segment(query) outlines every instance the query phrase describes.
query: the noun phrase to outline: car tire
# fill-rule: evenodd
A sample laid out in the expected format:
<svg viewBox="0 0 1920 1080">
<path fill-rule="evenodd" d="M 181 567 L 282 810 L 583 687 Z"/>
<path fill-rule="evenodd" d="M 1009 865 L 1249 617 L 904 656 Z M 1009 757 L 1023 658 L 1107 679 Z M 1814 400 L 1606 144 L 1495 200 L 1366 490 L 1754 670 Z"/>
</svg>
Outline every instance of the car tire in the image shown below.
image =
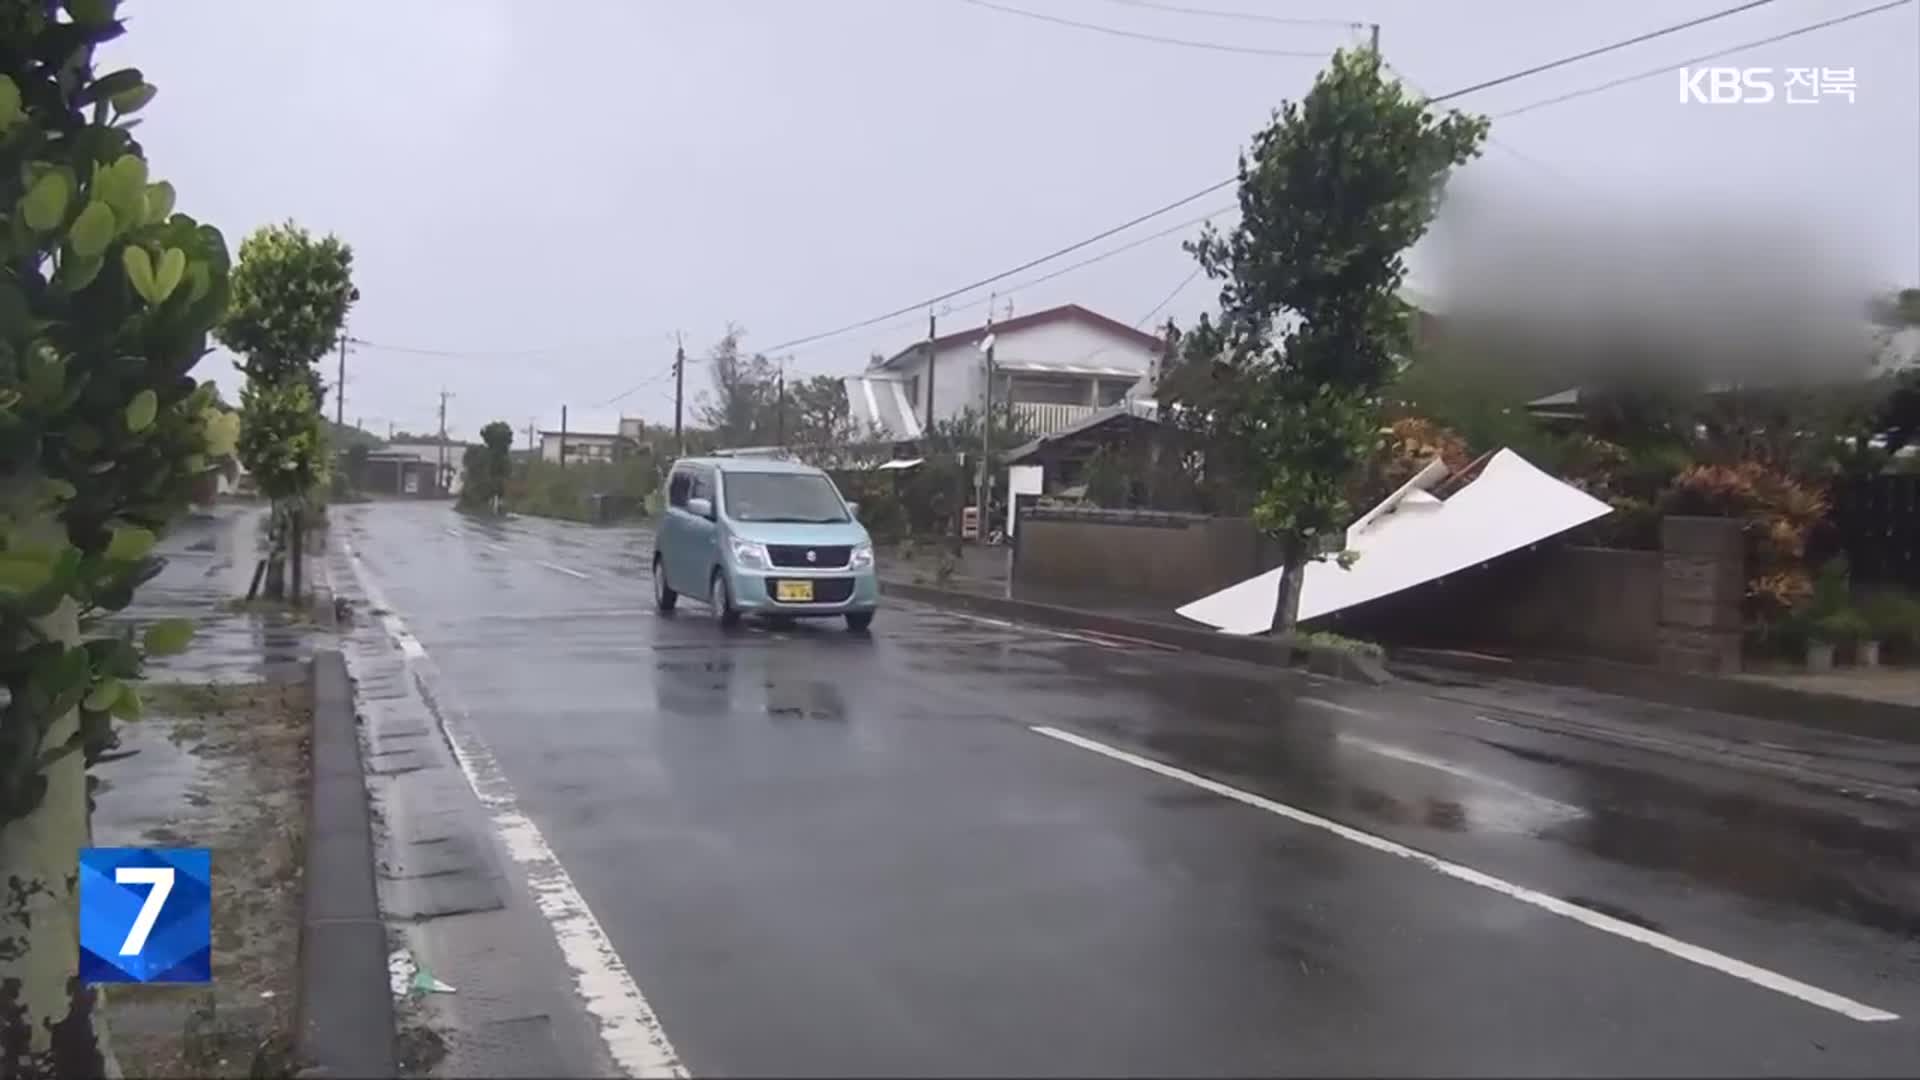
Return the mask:
<svg viewBox="0 0 1920 1080">
<path fill-rule="evenodd" d="M 875 612 L 853 612 L 846 614 L 845 618 L 849 630 L 858 633 L 867 631 L 871 625 Z"/>
<path fill-rule="evenodd" d="M 679 596 L 667 583 L 662 559 L 657 554 L 652 563 L 652 578 L 654 598 L 657 610 L 663 613 L 674 611 Z"/>
<path fill-rule="evenodd" d="M 735 627 L 740 621 L 740 612 L 732 605 L 729 591 L 724 574 L 717 570 L 712 575 L 710 584 L 709 603 L 712 609 L 714 620 L 723 628 Z"/>
</svg>

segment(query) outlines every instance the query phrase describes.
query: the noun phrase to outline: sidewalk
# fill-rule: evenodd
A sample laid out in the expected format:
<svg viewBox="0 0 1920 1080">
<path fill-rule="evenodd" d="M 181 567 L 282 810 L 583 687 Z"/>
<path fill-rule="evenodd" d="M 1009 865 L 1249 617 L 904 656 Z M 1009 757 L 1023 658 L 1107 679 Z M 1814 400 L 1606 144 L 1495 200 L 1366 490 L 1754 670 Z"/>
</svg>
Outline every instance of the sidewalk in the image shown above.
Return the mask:
<svg viewBox="0 0 1920 1080">
<path fill-rule="evenodd" d="M 303 1001 L 302 933 L 310 868 L 308 801 L 314 703 L 310 662 L 331 637 L 329 629 L 304 614 L 240 607 L 263 542 L 264 505 L 227 501 L 183 518 L 156 548 L 169 562 L 113 623 L 139 625 L 158 618 L 185 617 L 196 622 L 196 636 L 185 654 L 151 660 L 138 690 L 145 706 L 141 721 L 116 725 L 120 745 L 89 771 L 94 784 L 93 841 L 97 846 L 182 846 L 210 848 L 213 854 L 213 982 L 205 986 L 125 986 L 108 991 L 106 1013 L 112 1046 L 125 1075 L 282 1076 L 297 1068 Z"/>
</svg>

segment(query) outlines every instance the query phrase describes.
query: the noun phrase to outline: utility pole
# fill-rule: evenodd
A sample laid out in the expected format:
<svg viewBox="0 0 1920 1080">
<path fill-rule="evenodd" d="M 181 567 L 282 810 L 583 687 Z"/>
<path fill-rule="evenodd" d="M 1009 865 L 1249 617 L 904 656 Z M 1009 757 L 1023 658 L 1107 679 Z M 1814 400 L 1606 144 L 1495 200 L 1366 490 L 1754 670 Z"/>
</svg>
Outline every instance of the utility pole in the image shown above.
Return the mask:
<svg viewBox="0 0 1920 1080">
<path fill-rule="evenodd" d="M 676 350 L 674 366 L 675 384 L 674 411 L 674 430 L 676 450 L 676 458 L 685 458 L 685 445 L 683 428 L 684 370 L 685 361 L 683 337 L 676 333 Z"/>
<path fill-rule="evenodd" d="M 448 476 L 446 434 L 446 401 L 452 394 L 444 389 L 439 394 L 439 431 L 437 448 L 438 470 L 436 477 L 436 483 L 443 493 L 449 485 Z"/>
<path fill-rule="evenodd" d="M 1380 48 L 1380 26 L 1377 22 L 1369 24 L 1370 34 L 1370 43 L 1371 51 L 1378 57 Z"/>
<path fill-rule="evenodd" d="M 930 306 L 928 318 L 928 335 L 926 347 L 927 375 L 924 434 L 929 438 L 933 432 L 934 418 L 934 386 L 936 351 L 936 315 Z"/>
<path fill-rule="evenodd" d="M 529 418 L 529 422 L 526 429 L 527 441 L 527 447 L 531 455 L 537 448 L 535 444 L 535 434 L 536 422 L 533 418 Z"/>
<path fill-rule="evenodd" d="M 344 428 L 344 408 L 345 372 L 348 338 L 343 327 L 340 337 L 339 346 L 338 376 L 336 386 L 336 426 Z"/>
<path fill-rule="evenodd" d="M 567 450 L 566 441 L 568 422 L 567 406 L 563 405 L 561 413 L 561 421 L 559 437 L 559 466 L 564 470 Z"/>
<path fill-rule="evenodd" d="M 976 539 L 984 541 L 989 516 L 988 505 L 992 485 L 990 451 L 992 423 L 994 359 L 993 318 L 995 297 L 990 296 L 986 329 L 986 345 L 984 361 L 984 406 L 981 423 L 982 433 L 982 452 L 980 465 L 976 523 Z"/>
<path fill-rule="evenodd" d="M 776 383 L 777 387 L 776 404 L 776 436 L 775 445 L 785 447 L 785 417 L 784 413 L 785 395 L 784 371 L 785 359 L 778 360 Z"/>
</svg>

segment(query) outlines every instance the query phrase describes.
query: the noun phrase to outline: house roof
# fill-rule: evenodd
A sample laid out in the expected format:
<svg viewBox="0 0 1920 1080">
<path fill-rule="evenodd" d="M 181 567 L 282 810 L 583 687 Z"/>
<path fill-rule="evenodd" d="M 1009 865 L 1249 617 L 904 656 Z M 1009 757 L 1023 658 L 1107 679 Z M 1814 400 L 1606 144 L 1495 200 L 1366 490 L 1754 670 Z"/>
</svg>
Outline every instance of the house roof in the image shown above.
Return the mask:
<svg viewBox="0 0 1920 1080">
<path fill-rule="evenodd" d="M 1158 403 L 1147 399 L 1127 398 L 1116 404 L 1092 413 L 1058 431 L 1038 437 L 1006 454 L 1006 463 L 1014 464 L 1026 459 L 1047 445 L 1071 438 L 1122 417 L 1158 424 Z"/>
<path fill-rule="evenodd" d="M 990 331 L 996 335 L 1011 333 L 1024 328 L 1063 321 L 1073 321 L 1105 330 L 1131 340 L 1145 348 L 1158 349 L 1164 344 L 1160 338 L 1076 304 L 1068 304 L 1052 308 L 936 337 L 932 343 L 935 350 L 982 340 Z M 918 355 L 927 345 L 922 341 L 908 346 L 883 361 L 880 367 L 891 368 L 907 357 Z"/>
<path fill-rule="evenodd" d="M 563 432 L 559 430 L 543 430 L 538 433 L 542 436 L 550 436 L 558 438 L 563 435 L 569 440 L 578 439 L 618 440 L 624 437 L 617 433 L 582 431 L 569 429 Z"/>
</svg>

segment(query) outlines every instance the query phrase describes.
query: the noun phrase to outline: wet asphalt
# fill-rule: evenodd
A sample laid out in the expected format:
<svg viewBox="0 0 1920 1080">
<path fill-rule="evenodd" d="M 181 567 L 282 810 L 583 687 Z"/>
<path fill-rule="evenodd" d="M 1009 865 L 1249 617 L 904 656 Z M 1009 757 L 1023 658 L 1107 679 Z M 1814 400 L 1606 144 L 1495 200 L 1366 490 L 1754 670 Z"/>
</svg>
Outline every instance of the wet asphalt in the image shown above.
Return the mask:
<svg viewBox="0 0 1920 1080">
<path fill-rule="evenodd" d="M 1911 1074 L 1920 1070 L 1920 811 L 1840 796 L 1778 776 L 1505 724 L 1467 700 L 1344 684 L 1146 647 L 1114 647 L 903 604 L 886 606 L 867 637 L 830 622 L 721 631 L 694 602 L 658 616 L 649 597 L 650 532 L 528 519 L 473 521 L 440 504 L 380 503 L 334 508 L 335 527 L 462 702 L 461 723 L 483 742 L 597 918 L 693 1075 L 1203 1075 L 1300 1073 L 1541 1074 Z M 1576 921 L 1342 836 L 1034 732 L 1046 726 L 1181 769 L 1898 1016 L 1871 1024 Z"/>
</svg>

